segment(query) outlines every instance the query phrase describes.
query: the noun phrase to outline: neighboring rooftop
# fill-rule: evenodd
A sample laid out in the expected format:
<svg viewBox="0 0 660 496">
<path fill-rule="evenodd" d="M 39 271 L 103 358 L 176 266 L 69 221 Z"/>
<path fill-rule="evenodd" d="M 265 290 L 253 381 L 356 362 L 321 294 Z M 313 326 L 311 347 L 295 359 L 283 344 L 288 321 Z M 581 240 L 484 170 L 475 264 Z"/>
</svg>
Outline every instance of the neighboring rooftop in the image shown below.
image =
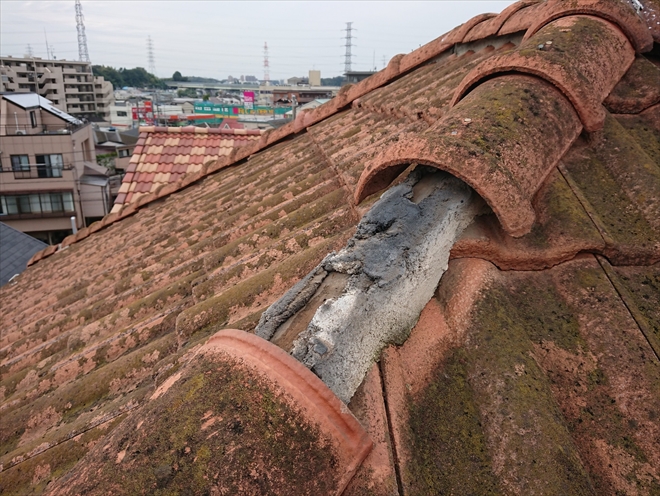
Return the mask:
<svg viewBox="0 0 660 496">
<path fill-rule="evenodd" d="M 166 184 L 175 183 L 187 174 L 201 171 L 204 164 L 230 154 L 232 149 L 245 146 L 254 141 L 258 141 L 262 133 L 258 130 L 201 128 L 189 126 L 181 128 L 171 127 L 142 127 L 128 168 L 122 182 L 113 212 L 117 211 L 124 204 L 134 202 L 147 193 L 153 192 Z"/>
<path fill-rule="evenodd" d="M 62 494 L 146 493 L 156 491 L 263 494 L 656 494 L 660 488 L 660 103 L 660 32 L 626 2 L 614 0 L 549 1 L 518 1 L 500 14 L 481 15 L 413 52 L 395 57 L 384 71 L 341 91 L 336 98 L 220 159 L 202 163 L 200 170 L 143 196 L 61 243 L 36 254 L 14 284 L 1 288 L 2 307 L 0 460 L 3 492 Z M 342 284 L 342 275 L 328 279 L 321 261 L 343 248 L 384 190 L 408 177 L 420 165 L 442 169 L 468 183 L 490 207 L 465 230 L 452 249 L 448 269 L 409 335 L 384 348 L 345 409 L 315 376 L 283 353 Z M 234 342 L 254 331 L 263 312 L 302 280 L 318 279 L 317 291 L 290 302 L 294 311 L 270 342 L 249 334 L 250 346 Z M 360 235 L 386 240 L 396 219 L 376 218 Z M 422 186 L 400 201 L 412 212 L 428 193 Z M 386 249 L 372 262 L 385 271 L 394 266 Z M 374 444 L 366 443 L 359 428 L 340 416 L 355 417 Z M 648 11 L 658 3 L 641 0 Z"/>
<path fill-rule="evenodd" d="M 11 102 L 24 109 L 27 109 L 39 107 L 74 125 L 81 125 L 82 121 L 74 117 L 54 106 L 53 106 L 51 101 L 35 93 L 5 93 L 1 97 Z"/>
<path fill-rule="evenodd" d="M 7 284 L 11 278 L 23 272 L 27 267 L 28 262 L 34 254 L 46 248 L 48 245 L 1 222 L 0 223 L 0 286 Z"/>
</svg>

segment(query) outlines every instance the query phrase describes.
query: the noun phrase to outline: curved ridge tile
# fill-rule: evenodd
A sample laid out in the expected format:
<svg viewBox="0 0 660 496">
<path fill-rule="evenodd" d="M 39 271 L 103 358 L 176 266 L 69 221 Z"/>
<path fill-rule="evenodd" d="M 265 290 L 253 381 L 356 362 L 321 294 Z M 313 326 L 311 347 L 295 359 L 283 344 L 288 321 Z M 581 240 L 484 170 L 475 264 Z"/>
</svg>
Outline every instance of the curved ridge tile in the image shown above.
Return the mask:
<svg viewBox="0 0 660 496">
<path fill-rule="evenodd" d="M 510 5 L 497 15 L 477 25 L 469 31 L 463 40 L 463 42 L 471 42 L 491 36 L 497 35 L 502 27 L 515 13 L 532 5 L 538 4 L 540 0 L 521 0 Z"/>
<path fill-rule="evenodd" d="M 224 330 L 216 334 L 196 351 L 191 351 L 187 360 L 158 384 L 157 388 L 100 443 L 90 449 L 85 460 L 48 487 L 49 495 L 153 494 L 317 494 L 340 495 L 373 445 L 365 431 L 348 409 L 312 372 L 273 344 L 244 331 Z"/>
<path fill-rule="evenodd" d="M 639 53 L 647 52 L 653 48 L 653 38 L 646 24 L 625 1 L 613 0 L 574 0 L 570 1 L 560 0 L 549 0 L 537 13 L 537 17 L 527 31 L 524 40 L 528 39 L 538 32 L 542 27 L 559 18 L 577 15 L 589 15 L 599 17 L 616 24 L 626 35 L 635 49 Z"/>
<path fill-rule="evenodd" d="M 577 111 L 586 130 L 592 132 L 602 128 L 606 116 L 602 103 L 634 61 L 634 50 L 623 33 L 610 23 L 599 18 L 583 16 L 562 17 L 547 25 L 513 51 L 487 59 L 469 73 L 463 80 L 455 92 L 451 105 L 455 104 L 483 80 L 499 73 L 515 72 L 532 74 L 548 81 L 560 90 L 571 102 Z"/>
<path fill-rule="evenodd" d="M 486 38 L 495 35 L 499 28 L 498 14 L 486 14 L 491 16 L 472 27 L 466 34 L 461 42 L 465 43 Z"/>
<path fill-rule="evenodd" d="M 341 494 L 372 447 L 372 442 L 364 429 L 346 406 L 315 374 L 279 347 L 253 334 L 241 330 L 228 329 L 217 332 L 204 346 L 200 352 L 225 352 L 254 368 L 289 394 L 299 408 L 307 413 L 309 420 L 318 425 L 321 431 L 333 440 L 339 459 L 339 467 L 336 467 L 341 476 L 336 494 Z"/>
<path fill-rule="evenodd" d="M 489 80 L 476 88 L 447 113 L 438 123 L 421 134 L 404 136 L 395 144 L 385 150 L 367 165 L 360 178 L 356 192 L 357 203 L 381 189 L 409 164 L 415 163 L 433 166 L 453 174 L 475 189 L 494 211 L 505 231 L 515 238 L 529 233 L 536 217 L 532 202 L 535 194 L 545 179 L 581 132 L 582 127 L 577 114 L 568 100 L 552 85 L 531 76 L 512 74 Z"/>
<path fill-rule="evenodd" d="M 526 31 L 535 20 L 536 12 L 543 7 L 543 1 L 531 3 L 512 13 L 509 17 L 503 24 L 498 32 L 500 36 Z"/>
</svg>

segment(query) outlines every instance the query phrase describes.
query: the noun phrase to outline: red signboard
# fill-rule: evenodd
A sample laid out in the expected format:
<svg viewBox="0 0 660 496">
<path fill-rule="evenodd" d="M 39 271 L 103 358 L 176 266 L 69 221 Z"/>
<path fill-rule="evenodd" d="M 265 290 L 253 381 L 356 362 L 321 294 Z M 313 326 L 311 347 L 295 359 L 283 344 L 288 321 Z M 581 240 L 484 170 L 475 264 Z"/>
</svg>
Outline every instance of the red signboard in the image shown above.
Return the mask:
<svg viewBox="0 0 660 496">
<path fill-rule="evenodd" d="M 132 119 L 141 123 L 149 124 L 150 125 L 154 123 L 153 106 L 151 101 L 142 102 L 142 106 L 132 107 Z"/>
</svg>

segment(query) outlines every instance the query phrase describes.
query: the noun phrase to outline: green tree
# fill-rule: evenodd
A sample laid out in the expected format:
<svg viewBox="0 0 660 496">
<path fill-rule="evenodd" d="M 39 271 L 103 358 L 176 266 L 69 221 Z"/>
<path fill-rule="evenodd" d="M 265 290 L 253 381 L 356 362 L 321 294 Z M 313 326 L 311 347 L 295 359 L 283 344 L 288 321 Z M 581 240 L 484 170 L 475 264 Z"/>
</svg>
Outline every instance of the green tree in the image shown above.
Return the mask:
<svg viewBox="0 0 660 496">
<path fill-rule="evenodd" d="M 172 80 L 178 82 L 186 82 L 188 81 L 188 77 L 183 77 L 181 73 L 179 71 L 175 71 L 172 77 Z"/>
<path fill-rule="evenodd" d="M 129 86 L 139 88 L 157 88 L 164 89 L 168 87 L 163 81 L 152 74 L 147 72 L 144 68 L 139 67 L 131 69 L 121 68 L 118 70 L 112 67 L 100 66 L 93 66 L 93 71 L 94 75 L 101 76 L 112 83 L 115 88 L 120 88 L 125 86 Z"/>
</svg>

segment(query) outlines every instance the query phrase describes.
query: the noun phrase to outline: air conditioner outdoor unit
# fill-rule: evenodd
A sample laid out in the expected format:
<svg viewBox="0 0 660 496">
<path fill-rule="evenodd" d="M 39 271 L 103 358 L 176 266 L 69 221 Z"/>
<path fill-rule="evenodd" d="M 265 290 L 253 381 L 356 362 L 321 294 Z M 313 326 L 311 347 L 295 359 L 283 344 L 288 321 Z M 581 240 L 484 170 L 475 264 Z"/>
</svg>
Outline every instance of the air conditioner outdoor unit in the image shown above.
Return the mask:
<svg viewBox="0 0 660 496">
<path fill-rule="evenodd" d="M 25 135 L 27 134 L 25 130 L 16 130 L 15 134 L 18 135 Z"/>
</svg>

